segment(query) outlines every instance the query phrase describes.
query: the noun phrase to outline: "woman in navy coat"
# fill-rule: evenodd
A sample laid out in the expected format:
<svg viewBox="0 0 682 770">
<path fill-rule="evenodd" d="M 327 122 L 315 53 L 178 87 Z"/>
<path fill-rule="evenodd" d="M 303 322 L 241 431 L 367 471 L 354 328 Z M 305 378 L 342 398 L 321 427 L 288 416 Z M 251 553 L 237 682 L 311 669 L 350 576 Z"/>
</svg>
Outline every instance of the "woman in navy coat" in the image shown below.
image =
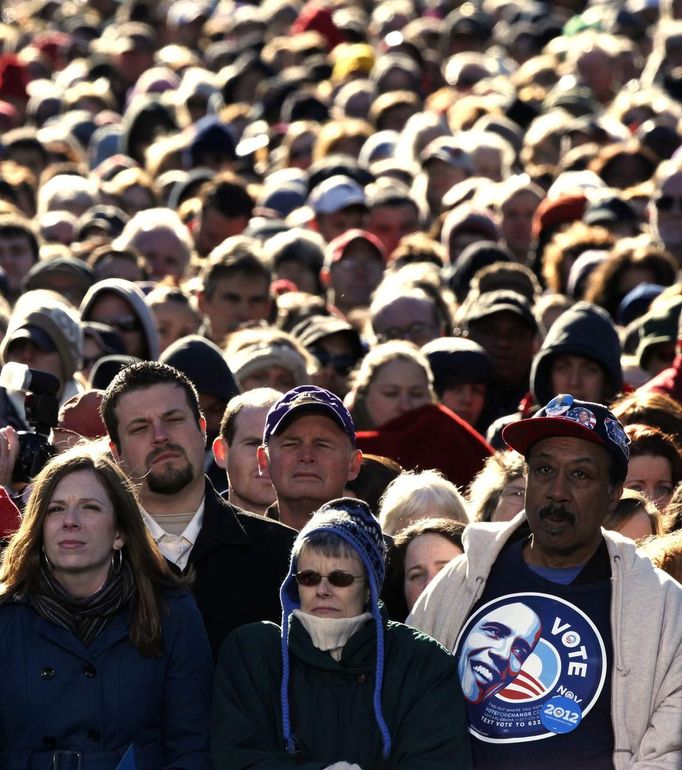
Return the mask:
<svg viewBox="0 0 682 770">
<path fill-rule="evenodd" d="M 135 497 L 118 468 L 109 459 L 80 448 L 52 459 L 36 479 L 23 522 L 4 553 L 0 570 L 0 669 L 3 673 L 3 695 L 0 701 L 0 767 L 9 770 L 116 770 L 125 754 L 123 766 L 145 770 L 210 770 L 207 729 L 212 677 L 212 657 L 203 625 L 193 600 L 172 575 L 146 532 Z"/>
</svg>

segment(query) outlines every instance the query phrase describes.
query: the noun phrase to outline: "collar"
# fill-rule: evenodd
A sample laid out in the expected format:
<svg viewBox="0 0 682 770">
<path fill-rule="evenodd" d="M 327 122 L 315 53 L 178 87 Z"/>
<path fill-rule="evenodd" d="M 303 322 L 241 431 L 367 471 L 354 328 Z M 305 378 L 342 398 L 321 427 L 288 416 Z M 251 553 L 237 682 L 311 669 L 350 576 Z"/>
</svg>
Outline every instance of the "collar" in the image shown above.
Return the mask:
<svg viewBox="0 0 682 770">
<path fill-rule="evenodd" d="M 205 501 L 204 497 L 199 507 L 181 535 L 177 536 L 168 534 L 148 512 L 141 508 L 143 519 L 154 540 L 162 554 L 170 561 L 182 569 L 187 565 L 190 553 L 194 547 L 202 527 L 204 515 Z"/>
</svg>

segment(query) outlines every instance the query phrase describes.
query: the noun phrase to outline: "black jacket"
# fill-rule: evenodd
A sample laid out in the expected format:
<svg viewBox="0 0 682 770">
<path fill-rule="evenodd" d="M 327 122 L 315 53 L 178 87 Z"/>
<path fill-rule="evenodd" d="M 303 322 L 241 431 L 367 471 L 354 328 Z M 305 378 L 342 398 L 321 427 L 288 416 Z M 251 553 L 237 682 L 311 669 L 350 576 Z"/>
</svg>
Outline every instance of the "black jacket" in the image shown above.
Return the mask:
<svg viewBox="0 0 682 770">
<path fill-rule="evenodd" d="M 225 635 L 239 626 L 261 620 L 281 621 L 279 589 L 288 572 L 290 553 L 297 532 L 282 524 L 242 510 L 223 500 L 207 479 L 206 484 L 204 518 L 196 543 L 191 552 L 187 569 L 193 569 L 194 579 L 191 587 L 203 618 L 213 651 L 216 656 Z"/>
</svg>

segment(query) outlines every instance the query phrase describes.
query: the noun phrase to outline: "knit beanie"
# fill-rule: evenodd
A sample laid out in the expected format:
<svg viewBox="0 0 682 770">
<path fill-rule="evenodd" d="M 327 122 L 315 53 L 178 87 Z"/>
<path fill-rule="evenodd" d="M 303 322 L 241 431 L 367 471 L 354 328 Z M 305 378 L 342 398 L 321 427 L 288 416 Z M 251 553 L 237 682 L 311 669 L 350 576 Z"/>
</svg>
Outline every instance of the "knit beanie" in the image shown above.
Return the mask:
<svg viewBox="0 0 682 770">
<path fill-rule="evenodd" d="M 165 363 L 183 372 L 194 384 L 198 393 L 205 393 L 215 395 L 227 402 L 242 392 L 220 349 L 212 342 L 198 335 L 188 335 L 177 340 L 165 349 L 159 359 L 160 363 Z"/>
<path fill-rule="evenodd" d="M 36 327 L 44 331 L 53 343 L 59 354 L 63 370 L 65 382 L 70 379 L 81 366 L 83 337 L 82 331 L 77 313 L 63 305 L 57 304 L 47 304 L 41 305 L 25 300 L 12 317 L 7 332 L 0 346 L 0 357 L 5 363 L 7 350 L 17 332 L 29 326 Z M 32 292 L 24 295 L 23 299 L 32 296 Z M 20 313 L 25 307 L 29 312 Z M 32 306 L 31 310 L 27 309 Z"/>
<path fill-rule="evenodd" d="M 229 355 L 229 366 L 240 384 L 255 373 L 270 367 L 277 366 L 290 372 L 294 378 L 296 386 L 308 384 L 311 380 L 306 368 L 306 361 L 297 350 L 287 344 L 268 341 L 264 341 L 246 346 Z"/>
<path fill-rule="evenodd" d="M 294 609 L 300 608 L 300 599 L 295 575 L 298 570 L 296 554 L 313 533 L 325 532 L 335 534 L 346 542 L 360 559 L 365 569 L 370 591 L 369 609 L 375 621 L 377 640 L 377 653 L 373 701 L 375 718 L 382 737 L 384 759 L 389 758 L 391 747 L 391 738 L 383 715 L 381 702 L 384 662 L 384 632 L 379 603 L 379 598 L 385 574 L 386 547 L 380 525 L 365 502 L 351 498 L 340 498 L 325 503 L 312 517 L 296 538 L 293 548 L 289 571 L 280 589 L 280 597 L 282 608 L 281 652 L 282 660 L 282 678 L 280 696 L 281 700 L 283 733 L 289 754 L 296 754 L 296 743 L 291 726 L 289 702 L 289 684 L 290 668 L 288 644 L 289 640 L 290 618 Z"/>
</svg>

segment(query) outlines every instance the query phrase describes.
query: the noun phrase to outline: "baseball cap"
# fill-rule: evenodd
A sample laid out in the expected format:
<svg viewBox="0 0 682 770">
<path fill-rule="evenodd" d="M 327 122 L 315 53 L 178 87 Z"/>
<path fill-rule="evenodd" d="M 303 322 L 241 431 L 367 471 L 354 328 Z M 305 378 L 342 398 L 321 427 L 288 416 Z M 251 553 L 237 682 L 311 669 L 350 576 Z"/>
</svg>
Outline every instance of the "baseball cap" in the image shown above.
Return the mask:
<svg viewBox="0 0 682 770">
<path fill-rule="evenodd" d="M 41 352 L 46 353 L 55 352 L 57 348 L 54 342 L 48 333 L 43 329 L 38 326 L 31 324 L 25 324 L 18 328 L 9 335 L 8 348 L 15 342 L 21 340 L 27 340 L 33 343 Z"/>
<path fill-rule="evenodd" d="M 510 447 L 525 456 L 534 443 L 546 438 L 557 437 L 569 437 L 582 439 L 603 447 L 608 451 L 612 458 L 619 482 L 627 477 L 630 441 L 618 419 L 602 404 L 577 400 L 571 394 L 559 394 L 531 418 L 517 421 L 506 426 L 502 432 L 502 437 Z"/>
<path fill-rule="evenodd" d="M 470 154 L 456 144 L 456 140 L 452 137 L 445 136 L 434 138 L 420 154 L 420 160 L 422 168 L 427 165 L 430 161 L 439 160 L 454 168 L 462 168 L 470 173 L 474 172 L 473 161 Z"/>
<path fill-rule="evenodd" d="M 352 228 L 339 235 L 329 243 L 326 250 L 325 258 L 326 264 L 332 264 L 340 260 L 346 255 L 346 251 L 350 244 L 358 240 L 364 241 L 373 247 L 382 263 L 386 264 L 387 256 L 383 245 L 374 234 L 364 230 L 356 228 Z"/>
<path fill-rule="evenodd" d="M 495 290 L 481 294 L 472 301 L 466 312 L 466 322 L 470 324 L 501 312 L 510 312 L 518 316 L 523 320 L 534 330 L 538 331 L 538 323 L 533 313 L 531 304 L 527 298 L 518 292 L 507 290 Z"/>
<path fill-rule="evenodd" d="M 311 385 L 303 385 L 292 389 L 283 395 L 270 409 L 266 418 L 263 436 L 263 443 L 267 444 L 272 437 L 289 424 L 293 417 L 298 417 L 308 413 L 318 413 L 331 418 L 346 434 L 355 445 L 355 429 L 352 417 L 342 401 L 334 394 L 320 387 Z"/>
<path fill-rule="evenodd" d="M 366 207 L 366 197 L 362 186 L 356 181 L 350 177 L 342 175 L 335 175 L 323 181 L 313 189 L 307 201 L 316 214 L 324 214 L 335 213 L 345 208 L 355 205 Z"/>
</svg>

